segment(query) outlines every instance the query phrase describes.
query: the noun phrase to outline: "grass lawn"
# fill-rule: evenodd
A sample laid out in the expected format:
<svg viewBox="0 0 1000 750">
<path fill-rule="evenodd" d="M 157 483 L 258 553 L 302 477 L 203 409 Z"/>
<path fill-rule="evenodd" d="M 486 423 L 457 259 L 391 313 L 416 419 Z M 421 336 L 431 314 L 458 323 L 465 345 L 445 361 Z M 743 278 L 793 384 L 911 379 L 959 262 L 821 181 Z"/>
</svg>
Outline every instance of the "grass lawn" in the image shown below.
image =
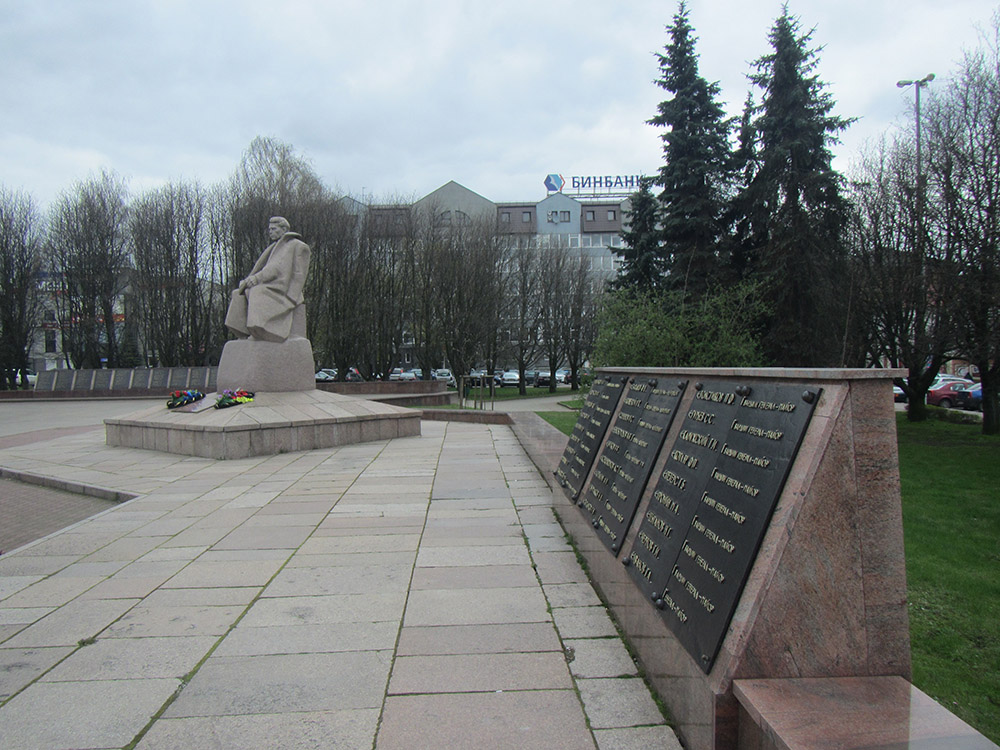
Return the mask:
<svg viewBox="0 0 1000 750">
<path fill-rule="evenodd" d="M 897 421 L 914 684 L 992 740 L 1000 744 L 1000 436 L 982 436 L 980 425 L 954 424 L 934 419 L 921 423 L 909 423 L 901 412 Z M 576 412 L 540 412 L 541 416 L 568 435 L 576 420 Z"/>
<path fill-rule="evenodd" d="M 558 395 L 565 395 L 569 399 L 574 392 L 568 386 L 559 386 L 554 394 L 546 387 L 539 388 L 532 386 L 526 387 L 526 394 L 521 396 L 517 387 L 495 387 L 493 400 L 500 401 L 528 398 L 537 398 Z M 468 400 L 480 397 L 489 402 L 491 398 L 489 388 L 472 388 Z"/>
<path fill-rule="evenodd" d="M 537 414 L 565 434 L 570 435 L 579 415 L 578 411 L 544 411 Z"/>
<path fill-rule="evenodd" d="M 982 436 L 980 425 L 959 425 L 936 420 L 910 424 L 901 412 L 897 421 L 914 684 L 990 738 L 1000 744 L 1000 436 Z"/>
</svg>

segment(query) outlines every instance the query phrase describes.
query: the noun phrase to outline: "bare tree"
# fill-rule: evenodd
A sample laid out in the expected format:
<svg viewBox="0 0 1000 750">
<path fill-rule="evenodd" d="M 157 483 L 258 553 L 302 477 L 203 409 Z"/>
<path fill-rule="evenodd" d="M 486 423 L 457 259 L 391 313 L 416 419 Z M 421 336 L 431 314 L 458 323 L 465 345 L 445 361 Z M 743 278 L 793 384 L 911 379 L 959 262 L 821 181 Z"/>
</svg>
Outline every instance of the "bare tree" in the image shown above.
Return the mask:
<svg viewBox="0 0 1000 750">
<path fill-rule="evenodd" d="M 596 340 L 597 330 L 596 318 L 604 283 L 593 271 L 590 258 L 584 255 L 567 260 L 566 275 L 566 315 L 563 321 L 561 336 L 570 373 L 572 390 L 578 390 L 580 385 L 580 370 L 592 352 Z"/>
<path fill-rule="evenodd" d="M 99 368 L 105 359 L 110 368 L 119 365 L 120 332 L 125 315 L 123 296 L 129 280 L 130 262 L 128 251 L 126 189 L 124 183 L 115 175 L 103 171 L 99 176 L 79 183 L 57 201 L 52 211 L 49 234 L 54 272 L 59 280 L 58 310 L 63 338 L 63 350 L 74 366 L 84 368 Z"/>
<path fill-rule="evenodd" d="M 567 270 L 569 266 L 568 250 L 561 241 L 547 242 L 541 249 L 540 282 L 540 295 L 542 302 L 540 321 L 541 348 L 549 369 L 549 390 L 554 393 L 557 387 L 556 372 L 565 354 L 564 323 L 570 312 L 570 297 L 568 290 Z"/>
<path fill-rule="evenodd" d="M 24 373 L 29 366 L 29 354 L 33 341 L 33 334 L 40 315 L 42 300 L 40 284 L 42 229 L 39 215 L 31 197 L 23 193 L 9 191 L 0 185 L 0 389 L 16 388 L 16 373 L 21 372 L 22 384 L 26 383 Z"/>
<path fill-rule="evenodd" d="M 918 196 L 911 141 L 904 138 L 889 144 L 883 143 L 865 155 L 852 187 L 854 212 L 849 232 L 859 289 L 860 318 L 868 322 L 872 359 L 908 369 L 908 377 L 900 383 L 909 400 L 908 418 L 913 421 L 926 419 L 925 396 L 935 377 L 954 351 L 954 330 L 952 326 L 954 247 L 946 231 L 928 231 L 937 223 L 928 220 L 923 199 Z"/>
<path fill-rule="evenodd" d="M 145 359 L 166 366 L 210 364 L 217 357 L 222 344 L 216 322 L 222 303 L 218 284 L 213 284 L 211 256 L 207 247 L 206 193 L 197 184 L 174 184 L 146 192 L 133 202 L 130 208 L 130 223 L 135 267 L 134 292 L 142 319 L 143 342 L 149 349 Z"/>
<path fill-rule="evenodd" d="M 270 217 L 280 215 L 288 219 L 294 230 L 302 234 L 308 243 L 322 223 L 316 217 L 316 207 L 324 202 L 327 192 L 307 161 L 296 154 L 292 146 L 271 138 L 257 137 L 252 141 L 227 185 L 223 200 L 228 218 L 227 265 L 228 284 L 232 289 L 253 265 L 266 239 L 266 228 Z"/>
<path fill-rule="evenodd" d="M 949 89 L 932 106 L 928 116 L 930 139 L 933 145 L 930 161 L 932 179 L 936 181 L 942 223 L 948 230 L 961 254 L 957 261 L 958 280 L 957 311 L 959 351 L 979 368 L 983 393 L 983 433 L 1000 434 L 1000 250 L 1000 17 L 999 13 L 994 18 L 991 35 L 979 50 L 967 54 Z"/>
<path fill-rule="evenodd" d="M 541 256 L 535 242 L 529 241 L 516 243 L 511 249 L 509 275 L 507 286 L 509 300 L 503 307 L 506 319 L 506 329 L 509 333 L 509 348 L 516 362 L 519 374 L 519 391 L 521 395 L 526 395 L 526 368 L 537 358 L 540 347 L 540 329 L 545 301 L 541 298 Z"/>
</svg>

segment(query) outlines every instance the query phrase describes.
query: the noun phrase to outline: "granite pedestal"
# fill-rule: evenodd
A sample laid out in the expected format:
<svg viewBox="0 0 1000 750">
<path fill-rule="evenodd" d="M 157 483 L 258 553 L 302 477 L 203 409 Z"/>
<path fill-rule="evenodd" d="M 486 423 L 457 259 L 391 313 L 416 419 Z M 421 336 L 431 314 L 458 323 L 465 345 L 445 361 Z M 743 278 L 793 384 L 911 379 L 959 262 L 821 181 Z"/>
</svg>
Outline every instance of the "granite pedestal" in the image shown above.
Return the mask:
<svg viewBox="0 0 1000 750">
<path fill-rule="evenodd" d="M 203 401 L 171 411 L 162 403 L 122 417 L 105 420 L 106 442 L 109 446 L 138 448 L 217 459 L 231 459 L 334 447 L 340 445 L 420 435 L 420 411 L 312 389 L 292 392 L 257 393 L 252 402 L 220 410 L 212 408 L 217 394 L 209 394 Z"/>
</svg>

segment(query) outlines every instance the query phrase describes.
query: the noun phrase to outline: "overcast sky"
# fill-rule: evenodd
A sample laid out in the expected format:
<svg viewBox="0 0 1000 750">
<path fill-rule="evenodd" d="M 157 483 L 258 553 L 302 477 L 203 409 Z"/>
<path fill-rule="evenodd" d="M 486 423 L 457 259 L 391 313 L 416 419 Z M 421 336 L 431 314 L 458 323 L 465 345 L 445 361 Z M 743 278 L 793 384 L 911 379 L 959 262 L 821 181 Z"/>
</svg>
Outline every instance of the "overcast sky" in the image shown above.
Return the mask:
<svg viewBox="0 0 1000 750">
<path fill-rule="evenodd" d="M 358 196 L 417 198 L 452 179 L 494 201 L 540 200 L 545 175 L 624 175 L 655 172 L 661 161 L 659 130 L 645 124 L 665 93 L 653 84 L 676 2 L 657 0 L 282 0 L 0 0 L 0 184 L 31 193 L 43 207 L 76 182 L 106 167 L 125 177 L 134 192 L 180 178 L 210 185 L 228 177 L 255 135 L 271 136 L 294 146 L 331 188 Z M 821 50 L 818 73 L 838 103 L 835 115 L 860 118 L 837 149 L 837 166 L 845 171 L 864 142 L 901 123 L 913 108 L 913 90 L 897 90 L 896 81 L 936 73 L 935 88 L 945 85 L 964 51 L 977 46 L 998 5 L 990 0 L 789 0 L 789 9 Z M 768 34 L 781 9 L 781 0 L 688 0 L 703 76 L 722 85 L 721 101 L 737 115 L 747 94 L 750 62 L 769 51 Z"/>
</svg>

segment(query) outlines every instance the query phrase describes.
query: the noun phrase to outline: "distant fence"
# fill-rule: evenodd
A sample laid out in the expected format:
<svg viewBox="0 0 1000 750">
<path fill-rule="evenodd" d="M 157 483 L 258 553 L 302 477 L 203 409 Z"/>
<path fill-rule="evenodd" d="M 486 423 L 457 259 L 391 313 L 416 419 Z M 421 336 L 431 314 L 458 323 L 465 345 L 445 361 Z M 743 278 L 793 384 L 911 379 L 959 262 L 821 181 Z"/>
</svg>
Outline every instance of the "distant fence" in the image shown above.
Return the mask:
<svg viewBox="0 0 1000 750">
<path fill-rule="evenodd" d="M 218 367 L 204 367 L 181 367 L 101 369 L 63 369 L 49 370 L 38 373 L 34 392 L 39 395 L 71 392 L 75 395 L 128 395 L 150 393 L 165 393 L 172 390 L 198 389 L 204 391 L 214 391 Z"/>
</svg>

